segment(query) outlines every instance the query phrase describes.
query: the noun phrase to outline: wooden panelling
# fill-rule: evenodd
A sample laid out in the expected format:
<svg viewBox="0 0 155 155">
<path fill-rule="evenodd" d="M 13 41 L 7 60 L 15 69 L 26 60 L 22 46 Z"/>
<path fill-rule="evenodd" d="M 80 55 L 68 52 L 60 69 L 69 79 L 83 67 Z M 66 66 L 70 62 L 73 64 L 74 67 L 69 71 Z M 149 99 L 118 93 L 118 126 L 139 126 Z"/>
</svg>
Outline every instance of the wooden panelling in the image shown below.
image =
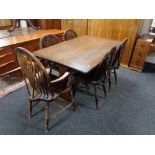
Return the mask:
<svg viewBox="0 0 155 155">
<path fill-rule="evenodd" d="M 11 20 L 9 19 L 0 19 L 0 27 L 3 26 L 10 26 L 11 24 Z"/>
<path fill-rule="evenodd" d="M 0 30 L 7 29 L 11 28 L 11 24 L 12 24 L 10 19 L 0 19 Z"/>
<path fill-rule="evenodd" d="M 127 46 L 126 44 L 125 50 L 122 55 L 121 60 L 121 65 L 128 67 L 130 60 L 130 58 L 132 54 L 132 52 L 137 35 L 138 30 L 140 25 L 141 20 L 139 19 L 89 19 L 88 22 L 88 35 L 103 37 L 112 39 L 121 40 L 122 40 L 127 37 L 128 39 Z"/>
<path fill-rule="evenodd" d="M 42 29 L 61 29 L 61 20 L 59 19 L 38 19 L 38 25 L 36 26 L 38 26 Z M 34 20 L 34 23 L 36 23 L 36 20 Z"/>
<path fill-rule="evenodd" d="M 149 51 L 151 42 L 141 39 L 138 39 L 136 43 L 136 44 L 133 54 L 130 64 L 130 68 L 134 69 L 135 70 L 142 71 L 144 66 L 145 60 L 146 57 Z"/>
<path fill-rule="evenodd" d="M 61 29 L 64 30 L 69 29 L 73 29 L 78 35 L 79 36 L 86 35 L 87 33 L 87 19 L 62 19 L 61 22 Z"/>
</svg>

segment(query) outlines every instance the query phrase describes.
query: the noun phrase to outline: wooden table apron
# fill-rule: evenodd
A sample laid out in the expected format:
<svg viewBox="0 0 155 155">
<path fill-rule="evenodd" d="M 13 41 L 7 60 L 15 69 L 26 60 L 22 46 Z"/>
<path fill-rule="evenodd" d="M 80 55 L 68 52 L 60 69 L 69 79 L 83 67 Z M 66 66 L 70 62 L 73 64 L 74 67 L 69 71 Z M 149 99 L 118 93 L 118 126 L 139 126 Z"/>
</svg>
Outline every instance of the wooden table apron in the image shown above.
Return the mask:
<svg viewBox="0 0 155 155">
<path fill-rule="evenodd" d="M 104 57 L 110 50 L 111 48 L 116 47 L 119 45 L 120 41 L 96 37 L 88 36 L 81 36 L 81 37 L 60 43 L 56 45 L 46 48 L 36 51 L 34 53 L 36 56 L 58 64 L 66 67 L 75 71 L 78 71 L 83 73 L 86 74 L 89 72 L 99 64 Z"/>
</svg>

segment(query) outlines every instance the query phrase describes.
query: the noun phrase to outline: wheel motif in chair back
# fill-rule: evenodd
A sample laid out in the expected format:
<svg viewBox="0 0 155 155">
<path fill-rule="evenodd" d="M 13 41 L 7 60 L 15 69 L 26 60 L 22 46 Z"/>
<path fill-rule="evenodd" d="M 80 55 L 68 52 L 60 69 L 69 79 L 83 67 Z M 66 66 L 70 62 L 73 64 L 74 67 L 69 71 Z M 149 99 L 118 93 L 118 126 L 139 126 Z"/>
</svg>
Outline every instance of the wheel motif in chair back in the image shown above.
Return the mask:
<svg viewBox="0 0 155 155">
<path fill-rule="evenodd" d="M 29 97 L 34 100 L 40 98 L 40 97 L 47 98 L 52 94 L 51 90 L 50 85 L 49 86 L 50 81 L 49 77 L 45 69 L 38 59 L 30 52 L 23 48 L 19 47 L 15 49 L 15 53 L 16 52 L 19 64 L 21 67 L 21 68 L 25 81 L 28 91 Z"/>
<path fill-rule="evenodd" d="M 40 48 L 45 48 L 59 43 L 59 38 L 58 40 L 57 36 L 51 34 L 47 34 L 43 36 L 40 40 Z"/>
<path fill-rule="evenodd" d="M 76 38 L 77 38 L 77 36 L 76 32 L 70 29 L 68 31 L 67 29 L 64 33 L 64 37 L 63 35 L 64 41 L 70 40 Z"/>
</svg>

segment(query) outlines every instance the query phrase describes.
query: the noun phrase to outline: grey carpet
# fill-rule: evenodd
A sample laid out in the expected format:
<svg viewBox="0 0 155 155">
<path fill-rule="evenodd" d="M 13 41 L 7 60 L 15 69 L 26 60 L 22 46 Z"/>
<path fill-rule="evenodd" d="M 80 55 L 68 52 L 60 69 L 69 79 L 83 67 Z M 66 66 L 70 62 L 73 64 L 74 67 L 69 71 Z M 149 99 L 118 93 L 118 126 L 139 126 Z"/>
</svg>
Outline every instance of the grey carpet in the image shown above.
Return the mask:
<svg viewBox="0 0 155 155">
<path fill-rule="evenodd" d="M 69 109 L 62 114 L 56 119 L 49 122 L 50 129 L 48 134 L 61 135 L 70 135 L 77 134 L 75 135 L 83 134 L 81 135 L 90 134 L 89 135 L 93 134 L 97 135 L 100 134 L 107 135 L 134 134 L 155 134 L 155 73 L 140 73 L 122 68 L 118 70 L 118 85 L 113 84 L 111 91 L 108 95 L 106 99 L 103 97 L 99 98 L 99 111 L 96 111 L 94 97 L 86 94 L 84 94 L 79 90 L 76 95 L 76 99 L 80 106 L 77 112 L 75 112 L 71 109 Z M 39 104 L 34 107 L 33 111 L 34 117 L 30 120 L 28 119 L 27 112 L 28 107 L 27 102 L 26 89 L 25 87 L 16 91 L 1 99 L 0 100 L 0 134 L 20 134 L 25 135 L 30 134 L 44 134 L 44 113 L 43 108 L 44 104 L 43 102 Z M 101 89 L 99 93 L 101 97 L 103 95 Z M 54 109 L 52 104 L 50 109 Z"/>
<path fill-rule="evenodd" d="M 9 75 L 2 78 L 0 78 L 0 98 L 1 98 L 10 93 L 24 86 L 25 84 L 25 82 L 24 81 L 19 79 L 18 77 L 14 76 L 9 76 Z"/>
</svg>

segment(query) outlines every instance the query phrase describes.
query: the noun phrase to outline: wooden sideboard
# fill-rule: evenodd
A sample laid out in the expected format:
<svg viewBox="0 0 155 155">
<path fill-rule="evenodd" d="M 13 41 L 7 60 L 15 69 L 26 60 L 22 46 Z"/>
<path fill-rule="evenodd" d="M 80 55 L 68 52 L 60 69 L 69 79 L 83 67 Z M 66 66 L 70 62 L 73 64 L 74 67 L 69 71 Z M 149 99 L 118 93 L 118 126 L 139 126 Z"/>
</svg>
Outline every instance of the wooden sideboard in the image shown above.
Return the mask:
<svg viewBox="0 0 155 155">
<path fill-rule="evenodd" d="M 130 68 L 134 70 L 142 72 L 144 67 L 146 56 L 147 58 L 148 53 L 150 50 L 151 44 L 153 40 L 154 39 L 138 39 L 136 42 L 136 43 L 133 53 L 132 58 L 130 64 Z"/>
<path fill-rule="evenodd" d="M 32 52 L 38 50 L 39 48 L 39 39 L 44 35 L 48 33 L 54 34 L 58 36 L 60 40 L 62 40 L 63 32 L 62 30 L 53 29 L 49 30 L 42 30 L 36 31 L 31 28 L 24 28 L 20 29 L 17 29 L 12 33 L 11 34 L 4 30 L 0 31 L 0 76 L 4 76 L 4 75 L 12 73 L 20 70 L 20 68 L 13 52 L 13 50 L 17 47 L 23 47 L 27 49 Z"/>
</svg>

